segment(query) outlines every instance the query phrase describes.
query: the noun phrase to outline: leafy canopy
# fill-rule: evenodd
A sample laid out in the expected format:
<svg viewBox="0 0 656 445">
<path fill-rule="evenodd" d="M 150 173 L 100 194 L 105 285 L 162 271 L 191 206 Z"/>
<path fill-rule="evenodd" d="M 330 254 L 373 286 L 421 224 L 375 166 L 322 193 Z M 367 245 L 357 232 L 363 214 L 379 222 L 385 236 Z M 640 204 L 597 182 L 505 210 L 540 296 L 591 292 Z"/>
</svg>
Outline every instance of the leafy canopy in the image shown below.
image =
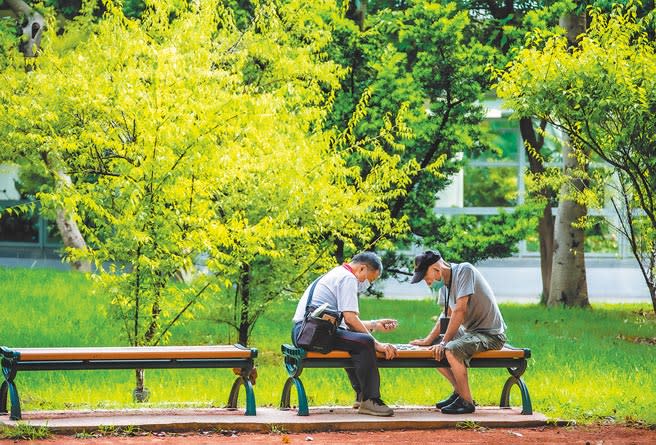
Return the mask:
<svg viewBox="0 0 656 445">
<path fill-rule="evenodd" d="M 89 14 L 78 16 L 60 36 L 50 30 L 34 70 L 26 73 L 17 61 L 4 74 L 6 83 L 15 87 L 0 93 L 2 147 L 35 159 L 45 156 L 72 177 L 72 184 L 37 194 L 44 207 L 73 209 L 90 248 L 67 251 L 68 259 L 90 258 L 97 266 L 98 291 L 111 297 L 113 315 L 123 322 L 125 336 L 131 344 L 156 344 L 167 339 L 171 325 L 192 314 L 191 307 L 206 304 L 211 296 L 215 317 L 236 327 L 253 322 L 268 303 L 284 294 L 302 274 L 331 264 L 332 238 L 363 239 L 373 230 L 387 232 L 403 231 L 404 219 L 392 220 L 380 195 L 391 193 L 407 180 L 403 170 L 396 171 L 399 156 L 381 152 L 375 143 L 350 145 L 347 131 L 324 131 L 325 118 L 343 71 L 322 52 L 332 36 L 317 14 L 302 16 L 303 2 L 257 2 L 250 24 L 240 29 L 221 2 L 208 0 L 190 4 L 157 0 L 149 1 L 141 19 L 128 19 L 114 3 L 107 2 L 107 13 L 98 22 Z M 348 148 L 367 159 L 372 173 L 365 179 L 339 152 Z M 186 283 L 173 280 L 182 271 L 192 271 L 199 258 L 206 258 L 207 274 L 191 274 Z M 331 11 L 332 1 L 313 2 L 312 9 Z M 391 124 L 383 128 L 380 135 L 391 142 L 395 130 Z M 237 301 L 235 292 L 242 294 L 248 285 L 248 300 Z"/>
<path fill-rule="evenodd" d="M 591 8 L 592 23 L 575 48 L 569 48 L 565 37 L 537 31 L 528 37 L 527 45 L 506 71 L 501 73 L 497 92 L 519 116 L 536 116 L 549 122 L 569 135 L 575 145 L 582 148 L 578 153 L 590 152 L 611 166 L 615 175 L 596 175 L 594 179 L 608 187 L 586 188 L 578 191 L 576 199 L 592 207 L 603 205 L 608 198 L 617 211 L 621 230 L 628 238 L 653 297 L 656 311 L 656 243 L 656 201 L 653 196 L 656 189 L 656 113 L 656 48 L 649 34 L 653 32 L 653 12 L 639 20 L 637 7 L 631 2 L 626 6 L 617 5 L 609 15 Z"/>
</svg>

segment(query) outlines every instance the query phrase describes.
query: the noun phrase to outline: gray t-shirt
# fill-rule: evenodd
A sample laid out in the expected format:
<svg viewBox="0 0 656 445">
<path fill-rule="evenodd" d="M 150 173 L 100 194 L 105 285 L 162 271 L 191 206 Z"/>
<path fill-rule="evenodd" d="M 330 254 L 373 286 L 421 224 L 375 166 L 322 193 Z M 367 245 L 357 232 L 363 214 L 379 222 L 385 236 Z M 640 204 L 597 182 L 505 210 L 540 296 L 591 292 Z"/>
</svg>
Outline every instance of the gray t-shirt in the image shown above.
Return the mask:
<svg viewBox="0 0 656 445">
<path fill-rule="evenodd" d="M 344 266 L 338 266 L 321 277 L 315 288 L 310 306 L 317 306 L 328 302 L 330 309 L 342 312 L 346 311 L 359 313 L 358 288 L 358 281 L 354 274 Z M 294 324 L 304 320 L 309 291 L 312 286 L 311 284 L 305 291 L 298 304 L 293 319 Z M 346 324 L 343 320 L 341 326 L 346 328 Z"/>
<path fill-rule="evenodd" d="M 452 264 L 451 289 L 444 286 L 440 289 L 439 301 L 443 309 L 448 290 L 449 298 L 449 307 L 454 310 L 458 299 L 470 295 L 466 314 L 462 326 L 466 332 L 479 332 L 493 335 L 505 333 L 506 325 L 501 314 L 492 289 L 481 273 L 472 264 L 466 263 Z"/>
</svg>

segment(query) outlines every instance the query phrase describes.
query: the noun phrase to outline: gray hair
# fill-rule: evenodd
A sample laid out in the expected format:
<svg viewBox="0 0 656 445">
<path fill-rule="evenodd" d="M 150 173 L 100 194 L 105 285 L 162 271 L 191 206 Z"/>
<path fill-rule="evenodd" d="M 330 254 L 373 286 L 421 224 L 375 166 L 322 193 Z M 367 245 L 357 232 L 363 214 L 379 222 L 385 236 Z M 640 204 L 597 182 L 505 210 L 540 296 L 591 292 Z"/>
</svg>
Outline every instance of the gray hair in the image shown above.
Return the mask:
<svg viewBox="0 0 656 445">
<path fill-rule="evenodd" d="M 383 272 L 383 266 L 381 258 L 375 253 L 370 251 L 366 251 L 357 254 L 352 258 L 351 263 L 364 264 L 372 269 L 381 273 Z"/>
</svg>

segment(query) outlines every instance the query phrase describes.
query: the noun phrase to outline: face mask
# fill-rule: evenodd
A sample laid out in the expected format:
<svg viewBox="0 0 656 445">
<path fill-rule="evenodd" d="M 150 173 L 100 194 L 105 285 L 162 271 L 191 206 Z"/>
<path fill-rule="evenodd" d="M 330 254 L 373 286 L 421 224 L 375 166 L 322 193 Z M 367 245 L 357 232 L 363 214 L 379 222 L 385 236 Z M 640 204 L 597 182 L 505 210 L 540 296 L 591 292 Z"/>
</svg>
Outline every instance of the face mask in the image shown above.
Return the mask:
<svg viewBox="0 0 656 445">
<path fill-rule="evenodd" d="M 431 288 L 434 291 L 438 291 L 442 288 L 444 284 L 442 280 L 436 280 L 432 283 Z"/>
<path fill-rule="evenodd" d="M 368 279 L 366 279 L 362 282 L 358 282 L 358 293 L 363 293 L 367 291 L 371 285 L 371 284 Z"/>
</svg>

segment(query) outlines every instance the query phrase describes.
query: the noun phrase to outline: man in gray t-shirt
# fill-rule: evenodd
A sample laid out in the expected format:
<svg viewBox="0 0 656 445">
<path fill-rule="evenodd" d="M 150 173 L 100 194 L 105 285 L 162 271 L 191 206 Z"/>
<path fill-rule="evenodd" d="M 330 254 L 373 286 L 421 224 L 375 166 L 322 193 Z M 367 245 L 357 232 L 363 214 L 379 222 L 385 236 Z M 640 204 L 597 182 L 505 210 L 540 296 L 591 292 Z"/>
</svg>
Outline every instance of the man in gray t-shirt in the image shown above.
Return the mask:
<svg viewBox="0 0 656 445">
<path fill-rule="evenodd" d="M 415 258 L 415 272 L 411 282 L 416 283 L 423 280 L 430 286 L 436 281 L 442 280 L 444 284 L 440 291 L 440 300 L 445 308 L 443 317 L 450 317 L 446 332 L 440 332 L 440 321 L 425 338 L 412 341 L 411 344 L 419 346 L 430 346 L 435 352 L 435 357 L 441 361 L 445 356 L 451 368 L 437 368 L 449 381 L 454 389 L 452 395 L 436 404 L 444 414 L 460 414 L 473 413 L 475 409 L 468 382 L 467 367 L 472 356 L 477 352 L 502 348 L 506 339 L 505 334 L 506 326 L 491 288 L 480 272 L 471 263 L 446 263 L 438 251 L 427 251 Z"/>
</svg>

